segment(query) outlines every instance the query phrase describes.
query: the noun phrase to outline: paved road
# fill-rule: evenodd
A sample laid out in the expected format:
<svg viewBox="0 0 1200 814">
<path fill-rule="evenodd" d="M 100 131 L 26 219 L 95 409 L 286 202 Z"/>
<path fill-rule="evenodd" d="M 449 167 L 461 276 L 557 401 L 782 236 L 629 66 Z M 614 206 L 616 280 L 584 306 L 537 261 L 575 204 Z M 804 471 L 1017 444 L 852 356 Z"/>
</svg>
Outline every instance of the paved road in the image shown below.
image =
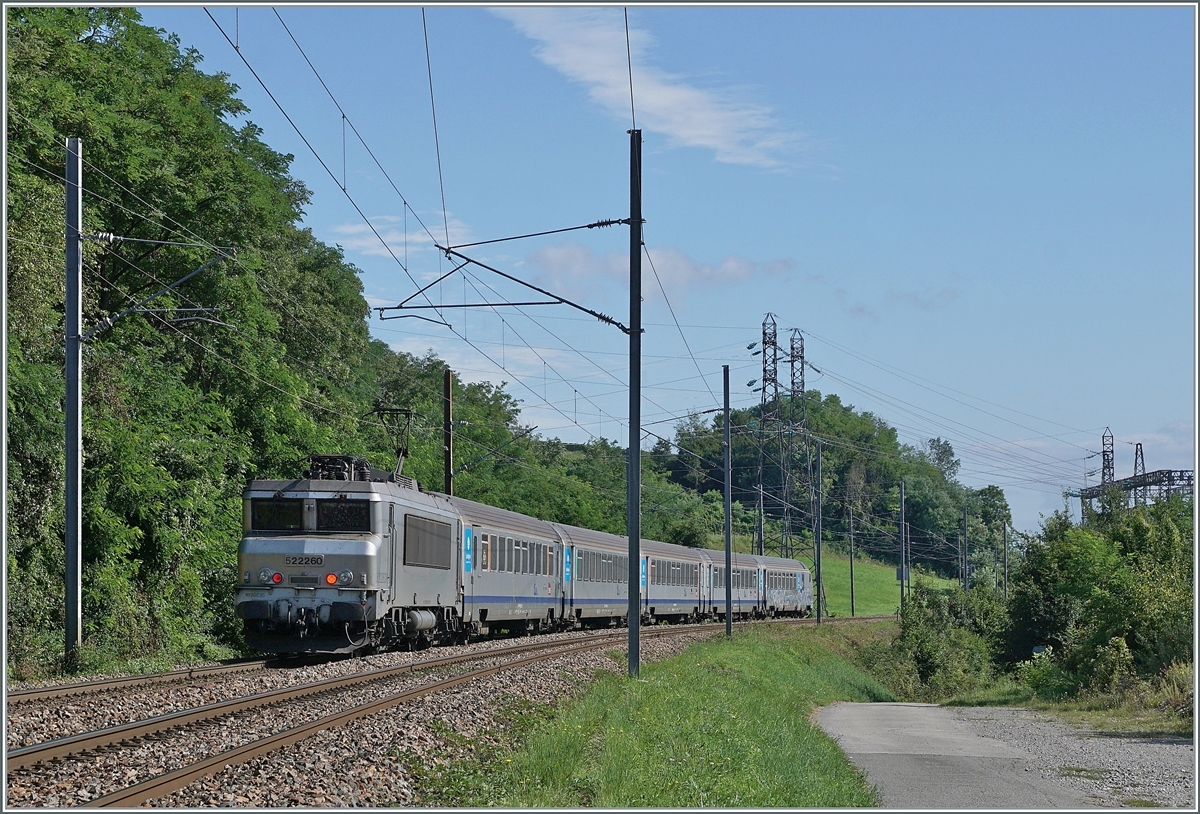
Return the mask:
<svg viewBox="0 0 1200 814">
<path fill-rule="evenodd" d="M 1085 792 L 1042 777 L 1038 763 L 1029 753 L 993 738 L 981 737 L 951 709 L 929 704 L 889 703 L 837 703 L 822 710 L 818 721 L 823 730 L 836 740 L 855 766 L 864 771 L 868 782 L 878 788 L 883 808 L 926 809 L 1029 809 L 1096 808 L 1100 801 Z"/>
</svg>

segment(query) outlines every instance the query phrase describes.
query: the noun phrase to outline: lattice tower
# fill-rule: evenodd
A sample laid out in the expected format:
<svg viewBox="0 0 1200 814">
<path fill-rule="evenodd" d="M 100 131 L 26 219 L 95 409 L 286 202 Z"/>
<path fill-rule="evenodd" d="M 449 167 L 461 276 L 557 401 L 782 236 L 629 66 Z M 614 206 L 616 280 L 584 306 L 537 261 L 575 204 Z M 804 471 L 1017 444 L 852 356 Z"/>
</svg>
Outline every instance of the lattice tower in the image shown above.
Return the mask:
<svg viewBox="0 0 1200 814">
<path fill-rule="evenodd" d="M 1146 474 L 1142 445 L 1141 442 L 1136 442 L 1135 449 L 1134 477 L 1143 476 Z M 1148 498 L 1148 486 L 1143 486 L 1134 490 L 1135 503 L 1138 505 L 1145 505 Z"/>
<path fill-rule="evenodd" d="M 1113 436 L 1107 427 L 1102 437 L 1102 458 L 1101 485 L 1107 485 L 1112 484 L 1115 480 L 1115 468 L 1114 461 Z"/>
<path fill-rule="evenodd" d="M 767 546 L 765 536 L 766 449 L 769 442 L 773 445 L 780 439 L 780 400 L 779 395 L 777 325 L 774 314 L 768 313 L 762 324 L 762 354 L 763 366 L 758 441 L 758 554 L 765 554 Z"/>
</svg>

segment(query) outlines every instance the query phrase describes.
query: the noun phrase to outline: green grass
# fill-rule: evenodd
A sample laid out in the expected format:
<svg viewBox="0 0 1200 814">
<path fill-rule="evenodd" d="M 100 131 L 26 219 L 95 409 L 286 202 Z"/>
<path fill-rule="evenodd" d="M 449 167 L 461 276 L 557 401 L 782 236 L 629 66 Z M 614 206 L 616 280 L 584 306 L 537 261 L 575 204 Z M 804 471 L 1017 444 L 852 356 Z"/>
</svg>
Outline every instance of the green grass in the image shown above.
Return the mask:
<svg viewBox="0 0 1200 814">
<path fill-rule="evenodd" d="M 834 742 L 808 720 L 815 707 L 838 700 L 893 700 L 887 689 L 854 667 L 823 640 L 830 637 L 849 647 L 847 639 L 835 632 L 772 626 L 737 631 L 730 641 L 721 637 L 695 645 L 676 658 L 643 666 L 639 680 L 603 673 L 582 698 L 527 728 L 515 753 L 494 752 L 469 777 L 444 775 L 426 799 L 445 805 L 496 805 L 508 807 L 808 807 L 877 805 L 878 799 Z"/>
<path fill-rule="evenodd" d="M 1078 697 L 1064 700 L 1049 700 L 1038 698 L 1032 689 L 1002 674 L 988 686 L 972 692 L 960 694 L 941 701 L 945 706 L 1019 706 L 1051 714 L 1071 724 L 1091 730 L 1111 734 L 1155 737 L 1170 736 L 1193 738 L 1194 728 L 1192 719 L 1160 708 L 1149 698 L 1082 695 Z"/>
<path fill-rule="evenodd" d="M 854 565 L 854 611 L 856 616 L 886 615 L 896 613 L 899 603 L 899 583 L 896 578 L 896 566 L 856 557 Z M 835 616 L 850 616 L 850 557 L 846 555 L 825 551 L 822 555 L 822 581 L 824 585 L 828 611 Z M 923 575 L 924 579 L 936 588 L 950 587 L 954 581 Z M 912 575 L 915 581 L 918 574 L 914 571 Z"/>
</svg>

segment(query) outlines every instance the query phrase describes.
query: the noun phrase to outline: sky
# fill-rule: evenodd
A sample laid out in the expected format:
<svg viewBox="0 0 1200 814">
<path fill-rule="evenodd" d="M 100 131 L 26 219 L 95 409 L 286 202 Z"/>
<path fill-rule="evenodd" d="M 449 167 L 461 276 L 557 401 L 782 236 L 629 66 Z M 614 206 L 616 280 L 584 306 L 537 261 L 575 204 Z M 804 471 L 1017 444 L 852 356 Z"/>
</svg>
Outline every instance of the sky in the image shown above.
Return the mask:
<svg viewBox="0 0 1200 814">
<path fill-rule="evenodd" d="M 722 365 L 730 365 L 733 407 L 760 403 L 762 324 L 770 313 L 777 327 L 780 385 L 790 387 L 789 348 L 796 329 L 804 336 L 807 386 L 887 421 L 915 448 L 936 436 L 953 443 L 964 485 L 1003 487 L 1018 530 L 1036 531 L 1042 516 L 1080 504 L 1063 493 L 1099 482 L 1101 434 L 1112 428 L 1117 479 L 1133 474 L 1135 443 L 1142 442 L 1147 471 L 1196 467 L 1196 12 L 1193 6 L 902 6 L 628 7 L 628 41 L 623 7 L 369 6 L 170 6 L 138 7 L 146 24 L 171 32 L 203 55 L 202 70 L 229 74 L 267 145 L 294 156 L 291 172 L 313 191 L 303 223 L 357 266 L 371 307 L 395 306 L 453 270 L 410 304 L 509 303 L 545 299 L 477 263 L 629 324 L 629 232 L 622 225 L 460 248 L 474 262 L 459 271 L 436 249 L 629 217 L 630 128 L 643 130 L 643 429 L 670 438 L 678 418 L 722 406 Z M 371 313 L 371 334 L 401 352 L 438 354 L 465 380 L 501 383 L 521 402 L 521 421 L 546 438 L 628 442 L 628 339 L 620 330 L 568 305 L 505 306 Z"/>
</svg>

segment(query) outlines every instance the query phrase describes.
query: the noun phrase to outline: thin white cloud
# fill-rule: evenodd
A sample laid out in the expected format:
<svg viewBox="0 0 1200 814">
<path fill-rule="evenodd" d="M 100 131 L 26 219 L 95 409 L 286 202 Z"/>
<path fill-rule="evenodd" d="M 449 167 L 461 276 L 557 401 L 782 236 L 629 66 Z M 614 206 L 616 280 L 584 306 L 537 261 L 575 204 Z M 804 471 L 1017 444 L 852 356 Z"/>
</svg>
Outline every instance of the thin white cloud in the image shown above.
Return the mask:
<svg viewBox="0 0 1200 814">
<path fill-rule="evenodd" d="M 406 249 L 409 255 L 436 250 L 429 236 L 411 216 L 407 222 L 407 234 L 403 216 L 389 215 L 378 215 L 369 217 L 370 223 L 356 222 L 332 226 L 333 241 L 347 250 L 365 255 L 390 257 L 393 253 L 397 257 L 403 259 Z M 469 228 L 461 221 L 451 216 L 447 219 L 451 245 L 469 242 L 473 239 Z M 434 236 L 439 243 L 445 240 L 445 229 L 434 228 Z M 436 214 L 437 226 L 442 227 L 441 212 Z"/>
<path fill-rule="evenodd" d="M 694 286 L 708 286 L 745 281 L 754 276 L 776 276 L 790 273 L 793 269 L 791 262 L 781 259 L 765 263 L 755 262 L 737 255 L 730 255 L 715 264 L 701 263 L 676 248 L 658 248 L 650 256 L 654 265 L 643 261 L 643 290 L 647 298 L 656 299 L 661 296 L 653 277 L 655 269 L 663 286 L 672 298 Z M 628 254 L 618 252 L 599 254 L 585 246 L 573 242 L 539 249 L 526 257 L 526 262 L 536 270 L 535 283 L 562 296 L 574 297 L 586 295 L 598 287 L 629 280 Z"/>
<path fill-rule="evenodd" d="M 879 321 L 879 316 L 864 303 L 860 302 L 852 302 L 848 293 L 845 289 L 839 287 L 833 292 L 844 313 L 855 319 L 871 321 Z"/>
<path fill-rule="evenodd" d="M 769 107 L 741 99 L 733 89 L 699 88 L 682 77 L 648 65 L 647 55 L 654 41 L 649 31 L 630 26 L 629 47 L 632 56 L 634 95 L 639 126 L 666 135 L 673 145 L 712 149 L 721 162 L 766 167 L 780 166 L 782 152 L 800 137 L 778 126 Z M 495 14 L 511 22 L 520 33 L 540 43 L 533 53 L 539 60 L 587 88 L 591 98 L 619 119 L 628 121 L 631 110 L 624 18 L 618 9 L 524 7 L 492 10 Z"/>
</svg>

